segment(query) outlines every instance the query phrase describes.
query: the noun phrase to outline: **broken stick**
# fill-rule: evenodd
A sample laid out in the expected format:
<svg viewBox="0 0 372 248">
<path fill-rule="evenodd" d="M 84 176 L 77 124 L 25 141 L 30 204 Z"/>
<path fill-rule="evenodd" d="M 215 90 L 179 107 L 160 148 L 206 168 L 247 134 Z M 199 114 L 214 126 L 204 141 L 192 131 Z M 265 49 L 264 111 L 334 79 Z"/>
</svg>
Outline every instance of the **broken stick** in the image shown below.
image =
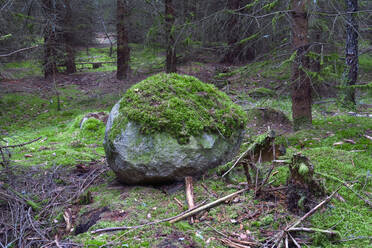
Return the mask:
<svg viewBox="0 0 372 248">
<path fill-rule="evenodd" d="M 229 199 L 238 195 L 244 192 L 249 191 L 249 188 L 244 188 L 246 189 L 243 189 L 231 194 L 216 200 L 212 202 L 194 209 L 169 221 L 171 224 L 184 219 L 190 216 L 192 216 L 204 210 L 206 210 L 218 205 Z"/>
<path fill-rule="evenodd" d="M 186 200 L 188 205 L 188 209 L 192 209 L 195 207 L 194 200 L 193 180 L 193 178 L 189 176 L 187 177 L 185 177 L 185 184 Z M 192 224 L 194 223 L 194 219 L 192 215 L 190 218 L 190 223 Z"/>
</svg>

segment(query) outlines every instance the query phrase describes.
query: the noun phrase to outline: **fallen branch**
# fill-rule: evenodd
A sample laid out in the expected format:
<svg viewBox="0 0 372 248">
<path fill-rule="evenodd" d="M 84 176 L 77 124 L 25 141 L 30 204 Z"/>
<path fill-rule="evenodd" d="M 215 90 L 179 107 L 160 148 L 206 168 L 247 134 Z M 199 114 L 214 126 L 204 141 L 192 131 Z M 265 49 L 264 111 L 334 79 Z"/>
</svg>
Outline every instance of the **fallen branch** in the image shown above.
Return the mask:
<svg viewBox="0 0 372 248">
<path fill-rule="evenodd" d="M 224 244 L 228 246 L 228 247 L 235 248 L 252 248 L 249 246 L 245 245 L 238 243 L 237 243 L 233 241 L 228 238 L 216 238 Z"/>
<path fill-rule="evenodd" d="M 255 194 L 253 195 L 257 196 L 257 194 L 259 194 L 266 183 L 270 177 L 275 166 L 273 165 L 275 164 L 273 164 L 265 178 L 260 185 L 261 186 L 258 186 L 255 190 Z"/>
<path fill-rule="evenodd" d="M 189 177 L 185 177 L 185 186 L 186 200 L 188 205 L 188 209 L 193 209 L 195 207 L 194 200 L 193 184 L 192 177 L 188 176 Z M 190 220 L 191 221 L 189 222 L 194 223 L 194 219 L 191 215 Z"/>
<path fill-rule="evenodd" d="M 232 167 L 221 176 L 224 177 L 228 174 L 228 173 L 232 171 L 240 161 L 243 158 L 249 153 L 251 153 L 255 154 L 259 152 L 262 152 L 262 148 L 263 148 L 272 142 L 275 138 L 275 134 L 273 131 L 269 130 L 265 135 L 263 139 L 262 136 L 261 136 L 256 139 L 253 144 L 251 144 L 245 152 L 243 152 L 235 162 Z"/>
<path fill-rule="evenodd" d="M 221 198 L 217 200 L 207 204 L 194 209 L 169 221 L 171 224 L 184 219 L 190 216 L 192 216 L 200 212 L 211 208 L 218 205 L 227 200 L 240 194 L 249 190 L 250 189 L 246 188 Z"/>
<path fill-rule="evenodd" d="M 334 176 L 318 172 L 315 173 L 328 179 L 329 179 L 342 183 L 345 187 L 351 191 L 367 204 L 368 206 L 372 208 L 372 202 L 367 199 L 366 199 L 352 188 L 353 187 L 346 182 Z"/>
<path fill-rule="evenodd" d="M 39 137 L 35 139 L 27 142 L 15 145 L 5 146 L 0 146 L 0 149 L 15 148 L 24 146 L 35 142 L 41 139 L 43 137 Z"/>
<path fill-rule="evenodd" d="M 282 242 L 284 236 L 287 235 L 291 238 L 297 247 L 301 247 L 290 234 L 290 232 L 295 231 L 299 231 L 299 228 L 296 228 L 298 225 L 311 216 L 323 206 L 329 202 L 335 195 L 340 189 L 342 187 L 340 187 L 336 190 L 329 196 L 312 209 L 299 219 L 292 224 L 289 224 L 285 229 L 280 232 L 272 239 L 274 243 L 271 247 L 274 248 L 279 247 L 281 242 Z M 326 230 L 317 229 L 313 228 L 312 230 L 320 230 L 321 232 Z M 328 231 L 331 232 L 333 231 Z"/>
<path fill-rule="evenodd" d="M 178 215 L 160 220 L 153 221 L 145 223 L 140 225 L 135 226 L 131 226 L 113 227 L 108 228 L 93 230 L 95 231 L 91 231 L 91 234 L 96 234 L 100 233 L 117 231 L 126 230 L 136 229 L 141 228 L 147 226 L 156 224 L 170 221 L 178 217 L 182 216 L 187 213 L 203 205 L 206 202 L 202 202 L 202 203 L 197 205 L 194 209 L 191 209 L 181 213 Z"/>
<path fill-rule="evenodd" d="M 340 189 L 341 187 L 338 188 L 338 189 L 333 192 L 333 193 L 320 203 L 303 216 L 299 219 L 293 224 L 286 228 L 286 231 L 290 231 L 291 228 L 295 228 L 297 226 L 306 219 L 312 215 L 323 206 L 329 202 L 333 197 Z"/>
<path fill-rule="evenodd" d="M 9 53 L 7 54 L 1 54 L 0 57 L 7 57 L 17 53 L 32 49 L 40 47 L 38 46 L 32 46 L 34 47 L 29 47 L 20 49 Z"/>
<path fill-rule="evenodd" d="M 332 230 L 326 230 L 314 228 L 305 228 L 307 227 L 298 228 L 294 227 L 296 228 L 292 228 L 289 230 L 287 231 L 293 231 L 306 232 L 310 232 L 315 233 L 313 232 L 318 232 L 333 236 L 340 236 L 340 233 L 336 231 Z"/>
</svg>

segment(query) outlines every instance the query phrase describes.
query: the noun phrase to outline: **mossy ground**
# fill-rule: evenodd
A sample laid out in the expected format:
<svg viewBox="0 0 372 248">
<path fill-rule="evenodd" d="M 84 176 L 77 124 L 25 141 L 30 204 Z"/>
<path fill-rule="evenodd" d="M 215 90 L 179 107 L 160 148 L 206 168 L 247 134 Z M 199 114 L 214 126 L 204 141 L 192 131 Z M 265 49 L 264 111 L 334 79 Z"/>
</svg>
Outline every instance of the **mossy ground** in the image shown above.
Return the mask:
<svg viewBox="0 0 372 248">
<path fill-rule="evenodd" d="M 77 52 L 76 57 L 77 69 L 78 73 L 87 72 L 111 72 L 116 71 L 116 63 L 106 63 L 116 61 L 116 49 L 114 46 L 112 55 L 110 57 L 110 51 L 109 47 L 96 47 L 83 50 Z M 160 55 L 164 50 L 156 47 L 146 47 L 136 44 L 130 44 L 131 54 L 130 66 L 133 74 L 147 73 L 151 73 L 159 71 L 164 67 L 164 58 Z M 43 72 L 42 69 L 42 65 L 39 60 L 33 60 L 17 61 L 1 64 L 0 70 L 9 78 L 14 79 L 18 79 L 28 77 L 42 76 Z M 92 63 L 103 62 L 101 67 L 94 69 Z M 58 69 L 62 72 L 67 68 L 59 65 Z M 81 62 L 85 63 L 90 62 L 87 64 L 81 64 Z"/>
<path fill-rule="evenodd" d="M 62 103 L 62 111 L 56 111 L 56 96 L 24 93 L 2 94 L 0 100 L 0 127 L 1 137 L 11 144 L 26 142 L 41 136 L 41 140 L 32 144 L 15 150 L 12 157 L 13 165 L 24 166 L 44 165 L 50 167 L 62 165 L 68 166 L 100 160 L 105 155 L 102 148 L 103 126 L 95 121 L 91 121 L 85 130 L 80 130 L 78 125 L 81 118 L 87 112 L 109 111 L 113 105 L 122 96 L 112 93 L 97 98 L 87 95 L 74 86 L 59 87 Z M 192 226 L 185 220 L 171 226 L 165 223 L 134 230 L 94 235 L 88 232 L 75 236 L 71 234 L 67 238 L 86 247 L 100 247 L 104 246 L 123 247 L 160 247 L 165 244 L 173 244 L 177 247 L 224 247 L 221 242 L 215 239 L 218 235 L 210 226 L 227 234 L 253 236 L 261 240 L 286 226 L 288 222 L 300 217 L 287 213 L 284 195 L 280 192 L 264 195 L 257 199 L 250 192 L 236 198 L 227 204 L 223 204 L 210 210 L 205 220 Z M 313 110 L 313 128 L 283 135 L 277 138 L 277 142 L 287 146 L 287 157 L 299 151 L 309 157 L 314 165 L 316 173 L 327 174 L 354 185 L 354 190 L 370 200 L 372 188 L 371 172 L 372 166 L 372 142 L 365 135 L 372 136 L 372 118 L 349 116 L 346 109 L 342 108 L 335 101 L 323 104 L 315 104 Z M 185 210 L 177 205 L 174 198 L 178 199 L 186 206 L 183 189 L 170 196 L 157 188 L 138 186 L 126 186 L 118 185 L 112 171 L 102 175 L 101 183 L 92 185 L 88 190 L 92 191 L 93 203 L 80 207 L 79 217 L 90 210 L 108 206 L 111 212 L 123 211 L 122 216 L 103 219 L 89 229 L 93 230 L 103 227 L 136 225 L 149 221 L 173 216 Z M 346 202 L 334 198 L 328 206 L 314 215 L 304 226 L 338 230 L 341 234 L 341 239 L 347 241 L 335 242 L 323 235 L 315 234 L 310 236 L 308 247 L 371 247 L 370 237 L 372 222 L 372 216 L 370 208 L 352 192 L 342 186 L 339 194 Z M 230 96 L 234 101 L 244 104 L 243 108 L 258 107 L 271 107 L 282 111 L 291 119 L 290 98 L 280 95 L 280 89 L 277 98 L 254 99 L 246 95 L 250 87 L 245 91 L 239 90 L 242 84 L 266 87 L 256 73 L 268 77 L 280 75 L 284 78 L 269 79 L 267 83 L 284 83 L 288 78 L 286 73 L 274 75 L 275 66 L 269 62 L 260 62 L 260 65 L 240 68 L 241 75 L 248 75 L 244 83 L 231 83 Z M 195 200 L 198 203 L 204 200 L 210 201 L 233 192 L 246 180 L 241 167 L 232 171 L 231 178 L 234 184 L 225 182 L 212 171 L 208 172 L 200 181 L 194 182 Z M 284 167 L 277 167 L 277 172 L 270 180 L 274 186 L 282 186 L 286 184 L 288 169 Z M 340 186 L 339 182 L 328 178 L 324 179 L 327 192 L 331 192 Z M 361 94 L 359 99 L 365 102 L 372 101 L 368 95 Z M 255 133 L 251 132 L 248 142 L 255 138 Z M 367 71 L 363 71 L 363 78 L 370 76 Z M 206 192 L 202 184 L 206 185 L 211 193 Z M 340 141 L 344 142 L 339 145 L 333 145 Z M 32 154 L 27 159 L 24 154 Z M 255 71 L 251 75 L 248 69 Z M 320 174 L 316 176 L 322 178 Z"/>
<path fill-rule="evenodd" d="M 150 77 L 139 83 L 131 87 L 125 94 L 120 103 L 119 116 L 115 120 L 109 135 L 112 140 L 125 128 L 126 124 L 130 121 L 140 124 L 142 133 L 164 132 L 168 132 L 181 143 L 187 143 L 190 136 L 199 136 L 204 132 L 220 134 L 229 139 L 236 129 L 243 129 L 246 123 L 246 114 L 239 105 L 234 104 L 226 94 L 220 91 L 214 86 L 210 84 L 206 84 L 191 76 L 184 75 L 160 73 Z"/>
</svg>

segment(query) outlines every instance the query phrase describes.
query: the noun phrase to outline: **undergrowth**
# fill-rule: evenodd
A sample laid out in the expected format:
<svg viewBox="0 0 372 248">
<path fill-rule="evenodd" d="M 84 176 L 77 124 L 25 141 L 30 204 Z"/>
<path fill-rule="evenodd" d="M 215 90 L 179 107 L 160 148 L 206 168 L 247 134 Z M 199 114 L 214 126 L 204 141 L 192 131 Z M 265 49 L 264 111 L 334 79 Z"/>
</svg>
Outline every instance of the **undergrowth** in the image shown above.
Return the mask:
<svg viewBox="0 0 372 248">
<path fill-rule="evenodd" d="M 358 194 L 370 199 L 372 188 L 371 172 L 372 164 L 372 141 L 367 137 L 372 136 L 371 118 L 350 116 L 336 102 L 313 106 L 313 128 L 279 136 L 276 142 L 287 146 L 287 157 L 295 153 L 300 152 L 309 157 L 315 167 L 316 177 L 323 179 L 328 195 L 340 186 L 339 197 L 332 200 L 329 205 L 315 214 L 304 226 L 325 229 L 332 229 L 341 233 L 341 240 L 332 240 L 322 234 L 313 234 L 305 236 L 309 241 L 308 247 L 371 247 L 370 237 L 372 222 L 372 215 L 369 207 L 351 191 L 343 186 L 340 181 L 349 183 Z M 9 144 L 23 143 L 41 136 L 41 140 L 27 146 L 15 150 L 11 159 L 18 165 L 31 167 L 37 165 L 53 168 L 57 166 L 69 166 L 103 159 L 104 153 L 102 146 L 104 130 L 104 124 L 94 120 L 90 121 L 80 130 L 80 122 L 85 113 L 107 111 L 122 97 L 113 93 L 99 98 L 86 96 L 73 86 L 60 89 L 63 111 L 56 111 L 56 97 L 42 97 L 35 95 L 18 93 L 2 95 L 0 99 L 0 136 Z M 219 236 L 213 228 L 224 233 L 251 236 L 261 241 L 283 228 L 291 221 L 300 217 L 287 212 L 283 194 L 269 194 L 257 199 L 250 192 L 242 195 L 230 202 L 211 209 L 202 222 L 191 225 L 185 220 L 172 225 L 165 223 L 140 229 L 94 235 L 88 232 L 76 236 L 71 233 L 67 238 L 88 247 L 97 247 L 113 244 L 122 247 L 151 247 L 171 245 L 182 247 L 225 247 L 215 238 Z M 149 221 L 171 217 L 185 210 L 184 194 L 183 189 L 171 195 L 166 194 L 159 188 L 139 186 L 117 186 L 113 172 L 103 178 L 104 183 L 92 186 L 88 190 L 92 192 L 93 202 L 80 208 L 78 219 L 91 210 L 107 207 L 121 218 L 107 216 L 89 229 L 94 230 L 105 227 L 138 225 Z M 206 173 L 204 178 L 194 182 L 195 202 L 199 203 L 206 199 L 210 201 L 236 191 L 240 184 L 246 181 L 242 168 L 236 168 L 231 173 L 231 183 L 224 181 L 212 171 Z M 280 97 L 254 99 L 240 92 L 239 99 L 250 103 L 249 107 L 269 107 L 283 111 L 290 119 L 291 113 L 290 98 Z M 272 80 L 288 80 L 289 67 L 283 64 L 283 71 L 273 78 L 275 66 L 267 62 L 263 62 L 255 66 L 238 69 L 239 74 L 249 71 L 255 74 L 262 74 Z M 289 173 L 287 167 L 283 166 L 274 169 L 274 175 L 270 179 L 273 186 L 278 187 L 285 185 Z M 369 70 L 368 59 L 360 59 L 362 70 Z M 251 77 L 249 83 L 262 86 L 258 78 Z M 142 68 L 141 60 L 131 62 Z M 241 216 L 250 216 L 259 211 L 253 218 L 245 219 Z M 180 207 L 173 198 L 181 201 L 184 207 Z M 91 55 L 101 52 L 92 50 Z M 154 64 L 164 63 L 159 61 Z"/>
</svg>

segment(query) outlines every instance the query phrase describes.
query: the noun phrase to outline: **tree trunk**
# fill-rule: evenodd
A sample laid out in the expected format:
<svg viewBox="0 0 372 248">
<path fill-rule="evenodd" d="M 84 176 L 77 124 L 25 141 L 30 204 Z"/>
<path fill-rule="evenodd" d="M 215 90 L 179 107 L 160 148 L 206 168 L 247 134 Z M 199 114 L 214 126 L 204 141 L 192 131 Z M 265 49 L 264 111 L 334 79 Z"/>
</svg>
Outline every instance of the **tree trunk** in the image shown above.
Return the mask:
<svg viewBox="0 0 372 248">
<path fill-rule="evenodd" d="M 122 80 L 126 78 L 128 74 L 129 68 L 130 51 L 128 43 L 128 34 L 126 29 L 127 15 L 127 7 L 125 1 L 126 0 L 117 0 L 117 79 Z"/>
<path fill-rule="evenodd" d="M 166 54 L 166 73 L 169 73 L 176 72 L 176 56 L 175 45 L 174 30 L 173 30 L 175 19 L 174 10 L 172 2 L 172 0 L 165 0 L 165 23 L 166 43 L 167 47 Z"/>
<path fill-rule="evenodd" d="M 306 72 L 309 68 L 309 59 L 307 55 L 307 51 L 309 47 L 308 36 L 308 18 L 306 9 L 309 0 L 292 0 L 292 43 L 293 47 L 296 52 L 296 56 L 292 66 L 292 85 L 291 89 L 292 103 L 292 111 L 294 130 L 306 128 L 312 125 L 312 114 L 311 110 L 312 106 L 311 85 L 310 79 Z"/>
<path fill-rule="evenodd" d="M 238 57 L 240 51 L 241 50 L 237 48 L 236 44 L 238 41 L 239 32 L 236 30 L 238 22 L 238 17 L 235 13 L 230 13 L 230 16 L 228 21 L 227 22 L 227 35 L 228 49 L 221 62 L 224 63 L 233 63 Z M 227 5 L 228 10 L 233 11 L 239 9 L 240 5 L 240 1 L 238 0 L 228 0 Z"/>
<path fill-rule="evenodd" d="M 347 15 L 345 16 L 346 20 L 346 68 L 344 74 L 343 86 L 348 88 L 343 89 L 343 93 L 342 100 L 343 102 L 355 104 L 355 89 L 348 87 L 355 85 L 357 81 L 358 75 L 358 23 L 355 17 L 356 13 L 350 13 L 358 11 L 358 0 L 345 0 L 347 8 Z"/>
<path fill-rule="evenodd" d="M 66 53 L 65 58 L 66 72 L 70 74 L 76 72 L 75 55 L 75 53 L 73 45 L 73 36 L 72 31 L 73 27 L 72 18 L 72 11 L 70 3 L 70 0 L 64 0 L 65 8 L 65 15 L 63 21 L 63 37 L 65 48 Z"/>
<path fill-rule="evenodd" d="M 44 38 L 44 46 L 43 69 L 45 78 L 49 78 L 56 74 L 57 70 L 56 59 L 57 53 L 56 48 L 57 44 L 56 39 L 57 41 L 56 32 L 56 7 L 52 0 L 43 0 L 42 5 L 44 15 L 45 19 Z"/>
</svg>

